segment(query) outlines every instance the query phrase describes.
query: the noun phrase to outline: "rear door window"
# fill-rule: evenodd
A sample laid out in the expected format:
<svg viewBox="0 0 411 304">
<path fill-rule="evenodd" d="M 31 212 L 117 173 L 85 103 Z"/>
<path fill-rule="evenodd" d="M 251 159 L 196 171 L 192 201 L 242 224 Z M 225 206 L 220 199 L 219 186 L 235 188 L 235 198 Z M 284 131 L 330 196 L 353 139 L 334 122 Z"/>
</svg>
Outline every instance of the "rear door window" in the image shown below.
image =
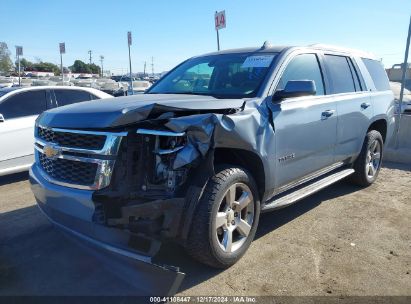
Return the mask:
<svg viewBox="0 0 411 304">
<path fill-rule="evenodd" d="M 90 93 L 89 93 L 85 91 L 77 90 L 73 90 L 55 89 L 54 91 L 58 107 L 67 105 L 84 101 L 88 101 L 91 100 Z"/>
<path fill-rule="evenodd" d="M 353 80 L 354 80 L 355 90 L 357 91 L 361 91 L 363 90 L 362 85 L 359 78 L 358 73 L 353 64 L 351 59 L 349 58 L 347 58 L 350 68 Z"/>
<path fill-rule="evenodd" d="M 303 54 L 295 56 L 287 66 L 283 74 L 280 79 L 277 90 L 283 90 L 289 80 L 310 80 L 314 81 L 316 88 L 316 95 L 323 95 L 325 94 L 322 74 L 320 68 L 316 54 Z"/>
<path fill-rule="evenodd" d="M 348 58 L 344 56 L 330 55 L 325 55 L 326 62 L 329 70 L 332 84 L 332 94 L 347 93 L 352 92 L 356 92 L 356 87 L 353 76 L 350 69 Z"/>
<path fill-rule="evenodd" d="M 381 63 L 380 62 L 375 60 L 362 58 L 362 60 L 366 67 L 372 79 L 377 90 L 380 91 L 390 90 L 390 88 L 388 78 L 386 73 Z"/>
<path fill-rule="evenodd" d="M 19 93 L 8 98 L 0 104 L 0 113 L 7 119 L 17 118 L 41 114 L 43 111 L 47 110 L 46 90 L 36 90 L 32 91 L 23 92 Z"/>
</svg>

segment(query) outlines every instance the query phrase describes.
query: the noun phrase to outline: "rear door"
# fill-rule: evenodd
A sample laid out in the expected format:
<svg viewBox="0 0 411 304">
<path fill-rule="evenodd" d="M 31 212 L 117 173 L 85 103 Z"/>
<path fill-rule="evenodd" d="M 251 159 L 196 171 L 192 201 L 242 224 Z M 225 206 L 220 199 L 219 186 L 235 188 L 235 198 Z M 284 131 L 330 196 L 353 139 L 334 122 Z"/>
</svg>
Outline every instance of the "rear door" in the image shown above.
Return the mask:
<svg viewBox="0 0 411 304">
<path fill-rule="evenodd" d="M 4 121 L 0 123 L 0 170 L 4 169 L 11 164 L 16 165 L 28 165 L 32 160 L 34 152 L 34 126 L 36 117 L 47 109 L 49 104 L 48 97 L 49 96 L 46 90 L 34 90 L 32 91 L 24 91 L 13 95 L 3 101 L 0 105 L 0 113 L 4 116 Z"/>
<path fill-rule="evenodd" d="M 314 53 L 298 54 L 288 63 L 278 83 L 276 90 L 283 89 L 289 80 L 314 80 L 316 87 L 316 96 L 309 96 L 285 99 L 275 106 L 280 108 L 273 111 L 276 143 L 276 189 L 289 186 L 309 175 L 333 164 L 336 139 L 337 113 L 334 99 L 326 95 L 326 86 L 319 54 Z"/>
<path fill-rule="evenodd" d="M 373 115 L 373 110 L 370 95 L 360 74 L 354 60 L 349 57 L 336 54 L 324 54 L 328 74 L 330 79 L 330 93 L 336 100 L 336 104 L 338 113 L 337 144 L 335 153 L 336 161 L 345 161 L 355 156 L 360 152 L 363 141 L 371 119 Z"/>
</svg>

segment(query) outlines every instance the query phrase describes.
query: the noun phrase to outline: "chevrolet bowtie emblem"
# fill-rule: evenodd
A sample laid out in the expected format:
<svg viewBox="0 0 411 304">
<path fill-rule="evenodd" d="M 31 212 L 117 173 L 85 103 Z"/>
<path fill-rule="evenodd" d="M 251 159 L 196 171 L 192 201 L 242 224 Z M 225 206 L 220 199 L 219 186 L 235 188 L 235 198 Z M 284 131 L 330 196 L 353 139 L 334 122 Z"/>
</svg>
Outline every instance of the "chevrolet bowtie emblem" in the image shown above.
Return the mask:
<svg viewBox="0 0 411 304">
<path fill-rule="evenodd" d="M 48 145 L 43 148 L 43 151 L 47 158 L 52 158 L 58 155 L 59 155 L 60 151 L 59 149 L 55 148 L 52 146 L 51 146 Z"/>
</svg>

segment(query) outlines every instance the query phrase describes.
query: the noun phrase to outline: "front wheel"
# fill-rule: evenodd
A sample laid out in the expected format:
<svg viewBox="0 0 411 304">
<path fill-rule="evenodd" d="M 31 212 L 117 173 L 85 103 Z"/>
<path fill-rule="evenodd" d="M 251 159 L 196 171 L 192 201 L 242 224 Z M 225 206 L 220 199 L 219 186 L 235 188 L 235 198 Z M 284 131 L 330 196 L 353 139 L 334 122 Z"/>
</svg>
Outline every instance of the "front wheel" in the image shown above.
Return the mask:
<svg viewBox="0 0 411 304">
<path fill-rule="evenodd" d="M 383 140 L 381 134 L 375 130 L 370 130 L 367 134 L 365 139 L 363 145 L 361 152 L 354 164 L 355 173 L 350 176 L 350 179 L 352 182 L 361 186 L 369 186 L 376 180 L 380 170 L 382 162 L 383 150 Z"/>
<path fill-rule="evenodd" d="M 252 177 L 246 170 L 236 167 L 226 167 L 222 168 L 209 180 L 192 220 L 191 230 L 188 236 L 186 247 L 187 252 L 194 258 L 203 263 L 216 268 L 225 268 L 229 267 L 238 261 L 247 250 L 255 235 L 258 223 L 260 211 L 260 204 L 256 185 Z"/>
</svg>

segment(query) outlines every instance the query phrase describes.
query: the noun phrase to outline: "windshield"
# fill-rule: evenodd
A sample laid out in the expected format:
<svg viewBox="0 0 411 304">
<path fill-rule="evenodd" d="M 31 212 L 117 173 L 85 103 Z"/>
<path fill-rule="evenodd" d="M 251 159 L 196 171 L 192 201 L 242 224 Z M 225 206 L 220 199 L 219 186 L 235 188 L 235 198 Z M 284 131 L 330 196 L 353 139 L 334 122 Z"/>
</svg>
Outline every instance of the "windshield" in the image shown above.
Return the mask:
<svg viewBox="0 0 411 304">
<path fill-rule="evenodd" d="M 255 97 L 262 83 L 265 78 L 272 63 L 278 53 L 269 53 L 259 54 L 243 53 L 241 54 L 225 54 L 207 56 L 190 59 L 183 63 L 168 74 L 155 84 L 148 92 L 148 94 L 184 94 L 207 95 L 213 96 L 219 98 L 236 98 Z"/>
</svg>

